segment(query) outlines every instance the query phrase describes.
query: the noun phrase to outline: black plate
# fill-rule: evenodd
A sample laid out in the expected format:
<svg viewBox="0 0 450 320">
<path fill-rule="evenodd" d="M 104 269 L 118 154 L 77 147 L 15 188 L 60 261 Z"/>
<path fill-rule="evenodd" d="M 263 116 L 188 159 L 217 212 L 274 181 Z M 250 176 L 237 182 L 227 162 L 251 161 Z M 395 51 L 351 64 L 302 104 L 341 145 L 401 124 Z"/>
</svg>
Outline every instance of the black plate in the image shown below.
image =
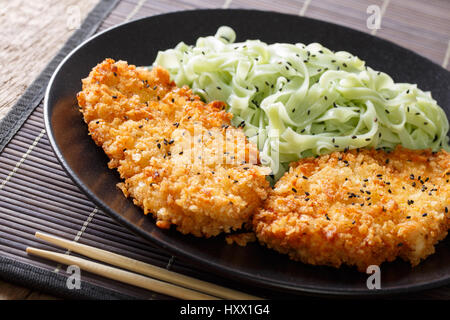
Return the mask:
<svg viewBox="0 0 450 320">
<path fill-rule="evenodd" d="M 387 72 L 398 82 L 417 83 L 420 88 L 431 91 L 433 96 L 449 115 L 450 97 L 450 73 L 427 59 L 391 43 L 361 32 L 332 24 L 296 16 L 268 12 L 244 10 L 200 10 L 173 13 L 150 17 L 117 26 L 95 36 L 78 47 L 62 62 L 51 79 L 45 98 L 45 124 L 52 145 L 62 165 L 77 185 L 102 209 L 134 232 L 179 256 L 195 261 L 207 269 L 232 279 L 270 288 L 295 293 L 343 294 L 350 295 L 388 294 L 429 288 L 450 283 L 450 239 L 439 244 L 435 254 L 413 269 L 406 263 L 398 261 L 381 265 L 381 290 L 368 290 L 366 286 L 367 275 L 348 268 L 335 269 L 326 267 L 315 267 L 291 261 L 286 257 L 254 243 L 244 248 L 227 245 L 222 237 L 207 240 L 183 235 L 173 230 L 166 231 L 155 227 L 153 219 L 143 215 L 141 209 L 133 205 L 115 186 L 119 180 L 118 173 L 107 168 L 107 158 L 101 148 L 97 147 L 88 135 L 87 127 L 77 109 L 76 94 L 81 88 L 80 80 L 88 75 L 92 67 L 107 57 L 125 60 L 134 65 L 150 65 L 154 60 L 158 51 L 174 47 L 180 40 L 193 45 L 199 36 L 213 35 L 219 26 L 228 25 L 236 30 L 239 42 L 248 39 L 260 39 L 266 42 L 308 43 L 319 42 L 330 49 L 348 51 L 357 55 L 375 69 Z"/>
</svg>

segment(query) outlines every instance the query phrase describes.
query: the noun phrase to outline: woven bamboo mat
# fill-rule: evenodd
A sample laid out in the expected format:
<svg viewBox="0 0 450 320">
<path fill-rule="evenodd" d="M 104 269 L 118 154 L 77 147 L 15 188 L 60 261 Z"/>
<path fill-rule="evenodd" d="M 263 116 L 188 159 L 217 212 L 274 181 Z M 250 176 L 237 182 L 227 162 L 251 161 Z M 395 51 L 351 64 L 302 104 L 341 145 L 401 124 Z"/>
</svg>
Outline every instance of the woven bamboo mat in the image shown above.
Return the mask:
<svg viewBox="0 0 450 320">
<path fill-rule="evenodd" d="M 242 287 L 231 280 L 206 273 L 188 261 L 182 261 L 132 234 L 98 209 L 71 181 L 60 166 L 51 148 L 44 129 L 42 103 L 40 103 L 0 154 L 0 263 L 14 265 L 15 261 L 27 266 L 37 267 L 57 275 L 47 287 L 38 281 L 36 286 L 56 294 L 74 296 L 58 287 L 67 276 L 64 266 L 29 256 L 24 252 L 27 245 L 64 252 L 34 239 L 34 231 L 42 231 L 91 245 L 178 272 L 268 297 L 286 297 L 279 294 Z M 449 69 L 450 2 L 446 0 L 421 1 L 417 0 L 346 0 L 342 1 L 322 0 L 285 0 L 276 2 L 265 0 L 260 1 L 252 0 L 179 0 L 175 1 L 153 0 L 122 0 L 101 24 L 99 31 L 122 22 L 146 16 L 180 10 L 200 8 L 253 8 L 302 15 L 344 25 L 383 37 L 411 49 Z M 83 272 L 84 297 L 163 299 L 167 297 Z M 377 4 L 382 15 L 381 30 L 367 29 L 367 6 Z M 450 299 L 450 286 L 407 296 L 413 297 Z M 23 276 L 19 282 L 33 285 L 29 278 L 36 282 L 36 274 L 30 273 L 29 277 Z M 18 276 L 15 268 L 0 272 Z"/>
</svg>

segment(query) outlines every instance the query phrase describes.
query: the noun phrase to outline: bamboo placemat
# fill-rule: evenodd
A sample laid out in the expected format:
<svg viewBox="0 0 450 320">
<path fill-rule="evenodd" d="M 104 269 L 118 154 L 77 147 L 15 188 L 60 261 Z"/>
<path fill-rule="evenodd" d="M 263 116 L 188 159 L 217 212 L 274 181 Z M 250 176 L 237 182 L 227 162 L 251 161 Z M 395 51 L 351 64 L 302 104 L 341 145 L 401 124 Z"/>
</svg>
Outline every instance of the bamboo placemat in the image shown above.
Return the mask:
<svg viewBox="0 0 450 320">
<path fill-rule="evenodd" d="M 25 254 L 25 247 L 31 246 L 64 252 L 34 239 L 34 231 L 42 231 L 91 245 L 178 272 L 266 297 L 279 298 L 288 296 L 235 284 L 232 279 L 225 279 L 205 272 L 190 262 L 181 260 L 137 237 L 95 207 L 93 203 L 82 194 L 65 173 L 57 161 L 48 141 L 43 124 L 42 101 L 25 121 L 0 154 L 0 276 L 7 279 L 63 296 L 91 298 L 136 298 L 163 299 L 167 297 L 83 272 L 81 290 L 68 290 L 65 283 L 67 276 L 65 267 Z M 346 0 L 342 1 L 320 0 L 284 0 L 276 3 L 272 1 L 240 0 L 213 1 L 201 0 L 188 1 L 140 0 L 125 0 L 120 2 L 101 24 L 98 31 L 132 19 L 173 11 L 200 8 L 252 8 L 296 14 L 341 24 L 386 38 L 411 49 L 449 69 L 450 2 L 444 0 L 422 1 L 396 0 Z M 367 29 L 368 5 L 378 5 L 382 16 L 381 30 Z M 450 286 L 407 296 L 412 297 L 450 299 Z"/>
</svg>

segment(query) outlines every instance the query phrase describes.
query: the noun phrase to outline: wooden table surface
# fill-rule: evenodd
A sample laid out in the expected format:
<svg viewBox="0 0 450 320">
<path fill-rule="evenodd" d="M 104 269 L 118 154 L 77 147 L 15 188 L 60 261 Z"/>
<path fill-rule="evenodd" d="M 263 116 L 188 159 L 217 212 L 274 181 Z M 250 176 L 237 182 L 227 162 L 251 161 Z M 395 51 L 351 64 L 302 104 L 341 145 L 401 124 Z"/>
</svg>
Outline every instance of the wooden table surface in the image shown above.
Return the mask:
<svg viewBox="0 0 450 320">
<path fill-rule="evenodd" d="M 140 17 L 140 8 L 147 5 L 154 7 L 154 14 L 176 10 L 203 7 L 230 8 L 255 8 L 263 10 L 274 10 L 316 18 L 341 24 L 386 38 L 423 55 L 450 70 L 450 0 L 433 0 L 429 1 L 413 0 L 347 0 L 343 1 L 325 0 L 283 0 L 283 5 L 276 5 L 270 0 L 179 0 L 174 8 L 172 2 L 164 0 L 141 0 L 137 1 L 123 0 L 118 6 L 130 6 L 129 13 L 123 18 L 128 20 Z M 12 107 L 18 98 L 60 48 L 76 28 L 77 22 L 82 20 L 99 0 L 43 0 L 37 1 L 17 0 L 1 1 L 0 12 L 0 119 Z M 53 299 L 57 298 L 30 289 L 22 287 L 0 280 L 0 299 Z M 377 5 L 381 12 L 382 24 L 380 30 L 368 30 L 366 24 L 369 13 L 365 14 L 367 7 L 372 4 Z M 442 293 L 444 299 L 450 299 L 450 289 Z M 434 295 L 440 294 L 436 288 Z"/>
</svg>

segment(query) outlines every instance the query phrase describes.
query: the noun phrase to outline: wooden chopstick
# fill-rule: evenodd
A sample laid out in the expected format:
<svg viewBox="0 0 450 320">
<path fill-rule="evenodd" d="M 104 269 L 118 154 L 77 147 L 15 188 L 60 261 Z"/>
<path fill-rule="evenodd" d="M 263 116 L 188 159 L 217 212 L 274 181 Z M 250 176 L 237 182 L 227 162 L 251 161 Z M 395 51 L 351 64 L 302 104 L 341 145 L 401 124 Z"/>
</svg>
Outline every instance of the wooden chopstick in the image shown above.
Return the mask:
<svg viewBox="0 0 450 320">
<path fill-rule="evenodd" d="M 26 248 L 27 253 L 35 255 L 67 265 L 77 265 L 80 269 L 112 279 L 163 294 L 182 299 L 203 300 L 217 300 L 217 298 L 212 296 L 161 281 L 153 279 L 127 271 L 105 265 L 69 255 L 30 247 Z"/>
<path fill-rule="evenodd" d="M 224 299 L 247 300 L 259 300 L 261 298 L 200 280 L 161 268 L 133 259 L 104 250 L 82 244 L 39 232 L 36 232 L 35 236 L 40 239 L 47 241 L 51 243 L 78 253 L 93 259 L 113 265 L 157 279 L 209 294 Z"/>
</svg>

